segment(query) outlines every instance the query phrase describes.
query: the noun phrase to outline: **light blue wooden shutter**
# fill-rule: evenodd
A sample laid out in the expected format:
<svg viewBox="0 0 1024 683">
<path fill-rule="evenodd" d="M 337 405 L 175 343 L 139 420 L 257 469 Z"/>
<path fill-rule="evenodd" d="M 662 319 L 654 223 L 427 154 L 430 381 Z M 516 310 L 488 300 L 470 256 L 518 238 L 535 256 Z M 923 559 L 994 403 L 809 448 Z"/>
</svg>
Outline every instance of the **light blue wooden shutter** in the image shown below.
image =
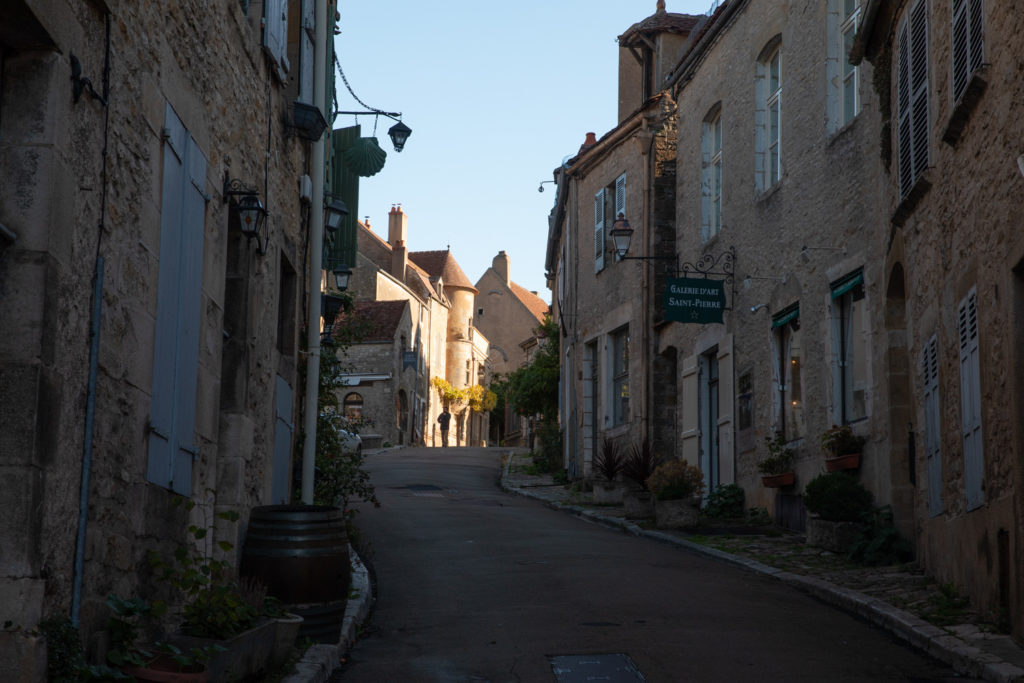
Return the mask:
<svg viewBox="0 0 1024 683">
<path fill-rule="evenodd" d="M 276 411 L 274 456 L 273 460 L 271 500 L 272 504 L 288 504 L 291 469 L 291 452 L 294 427 L 292 419 L 293 390 L 283 378 L 277 375 L 276 382 Z"/>
<path fill-rule="evenodd" d="M 288 70 L 286 51 L 287 41 L 287 0 L 266 0 L 264 20 L 264 47 L 270 56 L 284 73 Z"/>
<path fill-rule="evenodd" d="M 605 235 L 605 190 L 601 189 L 595 196 L 594 211 L 595 224 L 594 229 L 594 252 L 595 256 L 594 269 L 595 273 L 601 271 L 604 267 Z"/>
<path fill-rule="evenodd" d="M 298 101 L 309 104 L 313 104 L 313 40 L 315 27 L 314 20 L 314 0 L 301 0 L 301 24 L 299 34 L 300 61 L 299 66 L 299 86 Z"/>
<path fill-rule="evenodd" d="M 964 456 L 964 486 L 968 511 L 984 504 L 983 477 L 984 470 L 980 389 L 980 368 L 977 311 L 977 288 L 973 288 L 958 306 L 958 322 L 960 357 L 961 401 L 962 432 Z"/>
<path fill-rule="evenodd" d="M 942 497 L 941 431 L 937 355 L 937 338 L 934 334 L 922 350 L 921 363 L 924 391 L 925 443 L 925 450 L 927 470 L 929 505 L 929 515 L 933 517 L 943 513 Z"/>
<path fill-rule="evenodd" d="M 206 195 L 205 190 L 206 159 L 168 103 L 165 114 L 165 141 L 161 206 L 161 229 L 156 332 L 155 337 L 147 480 L 185 495 L 190 495 L 192 461 L 198 455 L 194 442 L 201 302 L 202 267 Z"/>
<path fill-rule="evenodd" d="M 620 214 L 626 217 L 626 175 L 623 174 L 617 178 L 615 184 L 615 213 L 613 220 L 617 220 Z"/>
</svg>

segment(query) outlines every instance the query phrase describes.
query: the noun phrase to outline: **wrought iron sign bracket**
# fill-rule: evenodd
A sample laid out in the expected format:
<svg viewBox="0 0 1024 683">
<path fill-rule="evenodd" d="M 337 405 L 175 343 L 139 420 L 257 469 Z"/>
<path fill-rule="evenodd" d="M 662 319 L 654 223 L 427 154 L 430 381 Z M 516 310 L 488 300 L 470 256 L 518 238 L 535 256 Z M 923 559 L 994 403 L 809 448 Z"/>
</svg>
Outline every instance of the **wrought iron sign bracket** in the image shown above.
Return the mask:
<svg viewBox="0 0 1024 683">
<path fill-rule="evenodd" d="M 728 287 L 732 295 L 731 304 L 735 302 L 736 293 L 734 272 L 735 274 L 736 252 L 734 245 L 730 247 L 716 256 L 712 254 L 704 254 L 695 262 L 685 262 L 676 268 L 677 277 L 689 278 L 701 276 L 706 279 L 718 279 L 723 281 Z M 733 306 L 725 306 L 723 310 L 733 310 Z"/>
</svg>

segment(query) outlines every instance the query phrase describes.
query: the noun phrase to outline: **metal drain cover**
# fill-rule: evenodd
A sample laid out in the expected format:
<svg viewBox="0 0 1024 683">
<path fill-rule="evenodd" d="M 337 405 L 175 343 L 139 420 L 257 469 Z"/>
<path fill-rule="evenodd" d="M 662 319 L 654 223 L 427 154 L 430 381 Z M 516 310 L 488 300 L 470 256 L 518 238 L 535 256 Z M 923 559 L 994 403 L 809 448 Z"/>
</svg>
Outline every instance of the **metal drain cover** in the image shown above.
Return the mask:
<svg viewBox="0 0 1024 683">
<path fill-rule="evenodd" d="M 633 683 L 646 680 L 628 655 L 621 654 L 565 655 L 549 657 L 556 680 L 561 683 L 573 683 L 591 681 L 606 681 L 610 683 Z"/>
</svg>

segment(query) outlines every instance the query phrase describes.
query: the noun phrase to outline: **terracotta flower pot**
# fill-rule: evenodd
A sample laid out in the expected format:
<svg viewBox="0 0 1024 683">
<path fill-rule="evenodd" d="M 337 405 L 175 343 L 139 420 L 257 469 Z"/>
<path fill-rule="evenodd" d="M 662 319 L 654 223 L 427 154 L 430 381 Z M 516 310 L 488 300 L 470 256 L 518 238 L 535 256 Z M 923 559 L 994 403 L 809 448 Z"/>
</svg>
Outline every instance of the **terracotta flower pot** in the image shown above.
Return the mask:
<svg viewBox="0 0 1024 683">
<path fill-rule="evenodd" d="M 772 488 L 779 488 L 793 485 L 795 478 L 795 473 L 793 471 L 772 475 L 762 475 L 762 483 L 765 487 Z"/>
<path fill-rule="evenodd" d="M 846 454 L 830 458 L 826 458 L 825 462 L 827 472 L 833 472 L 847 470 L 855 470 L 859 468 L 861 456 L 861 453 L 854 453 L 850 454 Z"/>
</svg>

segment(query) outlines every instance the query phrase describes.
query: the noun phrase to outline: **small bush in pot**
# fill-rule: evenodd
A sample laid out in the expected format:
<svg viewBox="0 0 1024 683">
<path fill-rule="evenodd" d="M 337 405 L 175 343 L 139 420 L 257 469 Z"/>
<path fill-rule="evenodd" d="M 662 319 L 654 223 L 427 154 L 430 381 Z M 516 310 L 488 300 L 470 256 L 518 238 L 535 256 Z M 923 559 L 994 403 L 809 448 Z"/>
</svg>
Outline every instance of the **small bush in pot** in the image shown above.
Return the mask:
<svg viewBox="0 0 1024 683">
<path fill-rule="evenodd" d="M 861 453 L 866 442 L 866 437 L 853 434 L 852 428 L 848 425 L 839 426 L 833 425 L 830 429 L 823 433 L 820 440 L 821 447 L 828 457 L 833 457 Z"/>
<path fill-rule="evenodd" d="M 792 471 L 796 452 L 788 446 L 782 432 L 776 432 L 774 437 L 765 437 L 764 441 L 769 455 L 758 462 L 758 469 L 762 475 L 777 475 Z"/>
<path fill-rule="evenodd" d="M 834 472 L 819 475 L 807 484 L 804 495 L 804 501 L 806 509 L 824 520 L 850 522 L 863 522 L 868 520 L 872 512 L 873 495 L 852 476 L 844 472 Z"/>
<path fill-rule="evenodd" d="M 705 487 L 703 474 L 699 468 L 683 460 L 674 460 L 662 464 L 657 467 L 646 481 L 646 485 L 658 501 L 696 499 L 702 495 Z"/>
</svg>

